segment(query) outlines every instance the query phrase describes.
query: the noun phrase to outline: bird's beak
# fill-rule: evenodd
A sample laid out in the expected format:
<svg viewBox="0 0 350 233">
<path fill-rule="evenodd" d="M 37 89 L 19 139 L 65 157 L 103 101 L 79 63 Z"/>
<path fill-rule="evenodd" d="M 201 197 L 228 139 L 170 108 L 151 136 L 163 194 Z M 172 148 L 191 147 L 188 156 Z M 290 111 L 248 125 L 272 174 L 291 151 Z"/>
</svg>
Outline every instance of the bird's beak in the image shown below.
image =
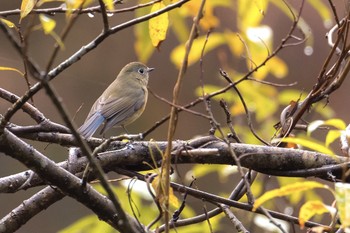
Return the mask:
<svg viewBox="0 0 350 233">
<path fill-rule="evenodd" d="M 154 70 L 156 68 L 147 68 L 147 71 L 148 73 Z"/>
</svg>

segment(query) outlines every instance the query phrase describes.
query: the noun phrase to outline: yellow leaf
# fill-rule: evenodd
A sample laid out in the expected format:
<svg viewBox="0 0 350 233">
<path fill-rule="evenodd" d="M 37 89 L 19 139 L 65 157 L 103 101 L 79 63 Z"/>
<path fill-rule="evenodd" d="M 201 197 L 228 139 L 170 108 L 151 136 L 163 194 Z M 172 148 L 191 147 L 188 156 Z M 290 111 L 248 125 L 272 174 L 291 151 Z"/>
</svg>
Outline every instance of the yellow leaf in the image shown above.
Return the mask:
<svg viewBox="0 0 350 233">
<path fill-rule="evenodd" d="M 324 124 L 324 121 L 322 120 L 317 120 L 312 122 L 308 125 L 307 130 L 307 135 L 310 136 L 312 132 L 316 130 L 319 127 Z"/>
<path fill-rule="evenodd" d="M 193 177 L 200 178 L 202 177 L 210 174 L 213 173 L 221 175 L 220 173 L 224 170 L 222 165 L 218 165 L 204 166 L 198 164 L 198 165 L 193 166 L 193 168 L 187 173 L 186 177 Z M 231 170 L 233 170 L 232 167 L 231 168 L 230 166 Z"/>
<path fill-rule="evenodd" d="M 40 14 L 39 17 L 41 24 L 43 28 L 45 34 L 50 34 L 53 30 L 55 28 L 56 24 L 55 20 L 54 20 L 43 14 Z"/>
<path fill-rule="evenodd" d="M 185 43 L 187 40 L 190 33 L 189 30 L 186 20 L 186 18 L 182 16 L 184 15 L 179 14 L 179 11 L 175 10 L 169 12 L 169 20 L 170 18 L 172 22 L 177 22 L 172 24 L 171 23 L 171 28 L 174 33 L 174 34 L 179 42 L 180 43 Z"/>
<path fill-rule="evenodd" d="M 324 103 L 317 103 L 315 107 L 315 111 L 321 115 L 322 117 L 327 118 L 331 118 L 335 116 L 335 112 L 334 111 L 328 104 L 326 107 Z"/>
<path fill-rule="evenodd" d="M 16 27 L 15 24 L 8 20 L 1 18 L 0 17 L 0 21 L 6 25 L 7 27 L 12 28 Z"/>
<path fill-rule="evenodd" d="M 149 20 L 149 32 L 150 36 L 153 46 L 157 48 L 159 47 L 161 42 L 165 40 L 168 27 L 169 23 L 168 14 L 167 12 L 160 15 Z M 151 13 L 155 12 L 165 7 L 164 3 L 162 2 L 158 2 L 152 5 Z"/>
<path fill-rule="evenodd" d="M 238 57 L 241 57 L 244 51 L 244 45 L 243 43 L 240 39 L 238 35 L 238 33 L 235 33 L 228 30 L 227 29 L 224 33 L 225 36 L 227 41 L 227 45 L 228 45 L 232 53 L 233 54 Z"/>
<path fill-rule="evenodd" d="M 43 14 L 40 14 L 39 17 L 41 24 L 42 27 L 45 34 L 48 34 L 52 36 L 56 42 L 60 47 L 62 49 L 64 49 L 64 44 L 60 37 L 55 33 L 53 29 L 54 29 L 56 25 L 56 21 Z"/>
<path fill-rule="evenodd" d="M 237 14 L 237 18 L 238 26 L 241 31 L 245 31 L 248 27 L 254 27 L 260 25 L 261 20 L 263 19 L 268 5 L 268 0 L 260 0 L 258 5 L 258 1 L 253 1 L 239 0 L 237 4 L 238 8 Z"/>
<path fill-rule="evenodd" d="M 327 120 L 325 121 L 321 120 L 317 120 L 312 122 L 308 125 L 307 131 L 307 135 L 310 136 L 313 131 L 314 131 L 321 126 L 325 125 L 330 126 L 332 126 L 338 129 L 340 130 L 331 130 L 327 133 L 325 144 L 327 148 L 335 139 L 336 139 L 340 137 L 341 133 L 340 129 L 341 130 L 345 129 L 346 126 L 344 121 L 343 120 L 334 118 L 334 119 Z"/>
<path fill-rule="evenodd" d="M 114 1 L 112 0 L 103 0 L 103 1 L 105 4 L 107 9 L 110 10 L 114 10 Z"/>
<path fill-rule="evenodd" d="M 337 139 L 340 138 L 341 134 L 342 131 L 338 130 L 330 130 L 327 134 L 325 142 L 325 146 L 327 147 Z"/>
<path fill-rule="evenodd" d="M 312 48 L 314 39 L 311 28 L 302 17 L 300 17 L 297 25 L 300 30 L 301 30 L 305 37 L 306 38 L 308 38 L 306 42 L 305 43 L 306 47 L 308 47 Z M 298 11 L 289 4 L 288 7 L 284 1 L 276 0 L 270 0 L 270 3 L 275 4 L 275 6 L 281 10 L 281 12 L 282 12 L 293 21 L 295 20 L 294 17 L 296 15 L 298 15 Z M 291 12 L 291 10 L 294 14 L 294 16 L 293 15 Z"/>
<path fill-rule="evenodd" d="M 65 0 L 65 1 L 67 8 L 67 9 L 71 10 L 78 9 L 81 7 L 86 7 L 90 5 L 94 0 Z"/>
<path fill-rule="evenodd" d="M 332 126 L 340 130 L 344 130 L 346 126 L 345 122 L 344 121 L 340 119 L 334 118 L 335 119 L 330 119 L 325 121 L 319 120 L 317 120 L 309 124 L 307 131 L 307 134 L 310 135 L 311 133 L 312 132 L 321 126 L 324 125 Z"/>
<path fill-rule="evenodd" d="M 325 121 L 324 124 L 327 125 L 332 126 L 338 129 L 343 130 L 347 127 L 346 126 L 345 122 L 341 119 L 336 119 L 336 118 L 334 119 L 330 119 Z"/>
<path fill-rule="evenodd" d="M 274 198 L 289 195 L 300 192 L 316 188 L 322 188 L 330 190 L 330 188 L 326 185 L 317 182 L 311 181 L 308 181 L 304 182 L 298 182 L 288 185 L 282 187 L 278 189 L 272 190 L 267 192 L 257 199 L 256 200 L 253 206 L 253 212 L 265 202 Z"/>
<path fill-rule="evenodd" d="M 169 195 L 169 202 L 173 207 L 178 208 L 179 206 L 179 202 L 177 198 L 174 194 L 173 190 L 170 186 Z"/>
<path fill-rule="evenodd" d="M 88 215 L 77 220 L 73 223 L 65 228 L 60 230 L 59 233 L 72 233 L 91 232 L 113 232 L 113 228 L 109 225 L 103 221 L 101 221 L 94 215 Z"/>
<path fill-rule="evenodd" d="M 279 57 L 276 56 L 272 58 L 266 63 L 266 65 L 269 69 L 270 72 L 277 78 L 285 78 L 288 73 L 288 67 L 284 61 L 279 58 Z"/>
<path fill-rule="evenodd" d="M 246 38 L 245 42 L 248 47 L 248 54 L 247 65 L 249 69 L 253 68 L 257 65 L 259 65 L 266 60 L 266 58 L 271 52 L 273 48 L 273 30 L 269 26 L 263 25 L 264 26 L 252 27 L 248 27 L 246 31 Z M 254 77 L 260 80 L 266 78 L 267 74 L 271 73 L 277 78 L 282 78 L 286 76 L 288 72 L 288 68 L 284 61 L 279 58 L 275 56 L 268 60 L 266 64 L 258 69 L 257 72 L 254 72 Z"/>
<path fill-rule="evenodd" d="M 193 42 L 191 51 L 190 52 L 188 59 L 188 64 L 189 66 L 193 64 L 199 60 L 201 55 L 204 43 L 206 39 L 206 36 L 203 36 L 199 37 Z M 204 53 L 205 54 L 210 51 L 222 44 L 225 43 L 226 39 L 224 35 L 220 33 L 212 33 L 209 37 Z M 171 61 L 179 68 L 181 64 L 184 57 L 185 51 L 185 44 L 182 44 L 173 49 L 170 56 L 171 57 Z"/>
<path fill-rule="evenodd" d="M 21 21 L 21 20 L 29 14 L 33 9 L 36 3 L 36 0 L 22 0 L 20 11 L 20 23 Z"/>
<path fill-rule="evenodd" d="M 64 46 L 64 44 L 60 37 L 53 31 L 49 34 L 55 39 L 55 40 L 58 45 L 59 45 L 61 49 L 62 49 L 66 48 Z"/>
<path fill-rule="evenodd" d="M 308 3 L 313 6 L 314 10 L 316 10 L 319 14 L 322 17 L 323 21 L 325 27 L 328 28 L 332 25 L 332 13 L 331 8 L 329 8 L 327 4 L 326 4 L 320 0 L 308 0 Z"/>
<path fill-rule="evenodd" d="M 292 99 L 293 100 L 296 102 L 299 99 L 303 99 L 306 95 L 307 97 L 307 93 L 305 93 L 299 90 L 291 89 L 286 89 L 288 90 L 281 91 L 278 96 L 278 100 L 281 105 L 289 105 Z"/>
<path fill-rule="evenodd" d="M 46 3 L 57 2 L 65 2 L 65 0 L 38 0 L 36 6 L 40 7 L 41 6 Z"/>
<path fill-rule="evenodd" d="M 276 88 L 271 86 L 263 85 L 256 83 L 247 83 L 242 82 L 239 89 L 241 93 L 245 98 L 246 103 L 249 111 L 254 113 L 258 122 L 266 122 L 267 119 L 271 118 L 274 113 L 278 110 L 278 103 L 271 104 L 271 99 L 277 98 L 278 94 Z M 228 99 L 225 99 L 228 103 L 232 103 L 230 110 L 232 115 L 236 116 L 240 114 L 246 114 L 242 104 L 237 95 L 233 95 L 229 93 L 232 96 Z M 226 70 L 226 71 L 234 81 L 236 76 L 239 78 L 243 76 L 240 75 L 235 75 L 235 72 L 229 71 L 231 70 Z M 225 96 L 220 96 L 221 99 Z"/>
<path fill-rule="evenodd" d="M 160 176 L 156 176 L 152 182 L 152 186 L 155 191 L 156 191 L 156 195 L 160 203 L 162 204 L 165 202 L 165 198 L 164 194 L 163 185 L 161 182 Z M 179 202 L 177 198 L 174 194 L 173 190 L 170 186 L 169 193 L 169 203 L 173 206 L 177 208 L 179 206 Z"/>
<path fill-rule="evenodd" d="M 204 85 L 204 94 L 212 93 L 217 91 L 221 89 L 221 87 L 219 86 L 209 84 L 205 84 L 207 85 Z M 201 87 L 197 87 L 195 90 L 195 92 L 196 96 L 201 97 L 203 93 L 202 94 L 202 89 Z M 221 96 L 214 96 L 213 98 L 218 101 L 223 97 Z"/>
<path fill-rule="evenodd" d="M 326 206 L 324 203 L 318 200 L 314 201 L 309 201 L 302 205 L 299 212 L 299 219 L 300 227 L 303 228 L 304 228 L 305 224 L 305 222 L 309 220 L 312 217 L 317 214 L 319 215 L 325 213 L 330 212 L 331 207 Z"/>
<path fill-rule="evenodd" d="M 200 26 L 204 29 L 202 30 L 207 31 L 219 25 L 219 21 L 217 17 L 214 14 L 214 4 L 216 4 L 211 2 L 213 1 L 207 1 L 204 7 L 203 17 L 202 17 L 200 21 Z M 184 5 L 183 9 L 183 13 L 186 15 L 191 15 L 189 16 L 195 17 L 197 14 L 201 4 L 201 1 L 197 0 L 198 1 L 191 1 Z"/>
<path fill-rule="evenodd" d="M 343 228 L 347 228 L 350 227 L 350 184 L 338 182 L 335 185 L 335 195 L 337 202 L 337 204 L 339 215 L 342 225 Z"/>
<path fill-rule="evenodd" d="M 138 60 L 142 62 L 147 63 L 150 57 L 153 53 L 154 49 L 150 40 L 149 31 L 149 24 L 146 22 L 135 25 L 134 30 L 135 38 L 135 42 L 134 46 L 137 57 Z M 141 8 L 135 11 L 135 17 L 139 17 L 148 13 L 147 8 Z"/>
<path fill-rule="evenodd" d="M 22 76 L 24 76 L 24 73 L 20 71 L 17 69 L 9 67 L 0 67 L 0 71 L 14 71 L 18 73 Z"/>
<path fill-rule="evenodd" d="M 322 153 L 330 155 L 334 155 L 334 152 L 325 146 L 317 142 L 312 141 L 307 139 L 302 138 L 298 138 L 286 137 L 287 138 L 277 139 L 281 142 L 293 143 L 298 144 L 302 146 L 304 146 L 313 150 L 318 151 Z"/>
<path fill-rule="evenodd" d="M 70 17 L 73 11 L 80 8 L 89 6 L 93 1 L 94 0 L 65 0 L 65 2 L 67 9 L 66 16 L 69 17 Z"/>
</svg>

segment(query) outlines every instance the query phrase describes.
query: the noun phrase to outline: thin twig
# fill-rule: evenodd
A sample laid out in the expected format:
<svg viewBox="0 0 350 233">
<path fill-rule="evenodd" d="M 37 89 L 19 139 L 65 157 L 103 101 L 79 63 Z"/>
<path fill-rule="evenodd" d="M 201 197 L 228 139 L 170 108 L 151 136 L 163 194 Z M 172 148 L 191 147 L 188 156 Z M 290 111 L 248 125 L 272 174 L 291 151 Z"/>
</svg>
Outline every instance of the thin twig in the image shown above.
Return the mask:
<svg viewBox="0 0 350 233">
<path fill-rule="evenodd" d="M 138 4 L 130 7 L 108 11 L 106 12 L 109 14 L 115 14 L 127 12 L 134 11 L 141 8 L 147 7 L 161 1 L 162 0 L 156 0 L 145 3 Z M 60 6 L 58 7 L 39 9 L 34 9 L 28 14 L 43 14 L 54 15 L 60 13 L 67 13 L 67 11 L 71 11 L 64 7 Z M 73 14 L 78 12 L 79 14 L 100 13 L 101 13 L 101 9 L 100 6 L 92 6 L 94 7 L 90 7 L 79 10 L 79 9 L 72 10 Z M 16 9 L 14 10 L 2 11 L 0 12 L 0 16 L 7 17 L 7 16 L 16 15 L 20 15 L 21 11 L 20 9 Z"/>
<path fill-rule="evenodd" d="M 250 113 L 243 97 L 240 92 L 236 86 L 237 85 L 233 85 L 234 83 L 230 78 L 227 73 L 223 70 L 220 70 L 220 73 L 222 77 L 224 77 L 227 82 L 231 84 L 232 88 L 234 89 L 238 96 L 244 108 L 246 114 L 248 125 L 251 131 L 258 140 L 266 145 L 269 145 L 269 143 L 262 139 L 256 132 L 254 128 Z"/>
<path fill-rule="evenodd" d="M 98 0 L 101 10 L 102 17 L 103 21 L 103 28 L 104 32 L 108 31 L 109 29 L 109 25 L 108 18 L 105 5 L 103 1 L 104 0 Z"/>
<path fill-rule="evenodd" d="M 210 202 L 216 205 L 219 203 L 221 203 L 231 207 L 237 208 L 248 211 L 252 211 L 252 205 L 236 201 L 209 193 L 182 185 L 172 182 L 170 184 L 173 189 L 178 192 L 182 193 L 186 193 L 191 196 L 202 200 Z M 274 218 L 285 220 L 295 224 L 299 224 L 299 219 L 296 217 L 287 214 L 283 214 L 275 211 L 267 210 L 268 213 Z M 140 180 L 145 180 L 144 175 L 128 170 L 121 169 L 119 168 L 115 168 L 115 171 L 120 174 L 123 174 L 130 177 L 136 177 Z M 306 227 L 310 227 L 323 226 L 326 231 L 330 231 L 330 227 L 313 222 L 307 221 L 305 224 Z M 159 232 L 165 232 L 165 226 L 162 226 L 159 230 Z M 262 214 L 263 212 L 259 209 L 255 212 Z M 180 226 L 177 223 L 176 226 Z"/>
<path fill-rule="evenodd" d="M 170 154 L 172 149 L 172 143 L 173 137 L 175 133 L 177 122 L 177 108 L 173 106 L 171 109 L 170 118 L 168 126 L 168 134 L 167 136 L 168 146 L 164 153 L 164 159 L 162 163 L 161 173 L 160 180 L 164 180 L 164 190 L 158 190 L 158 193 L 163 193 L 165 201 L 164 202 L 165 209 L 164 214 L 165 228 L 166 232 L 169 232 L 169 220 L 170 220 L 168 211 L 169 207 L 169 200 L 170 178 L 170 170 L 171 158 Z M 193 42 L 197 35 L 197 29 L 198 25 L 203 13 L 202 13 L 205 4 L 205 0 L 202 0 L 196 17 L 194 19 L 188 41 L 186 42 L 185 49 L 185 53 L 178 75 L 178 77 L 173 90 L 173 104 L 177 105 L 181 87 L 185 73 L 187 69 L 188 62 L 188 58 Z M 162 185 L 157 186 L 162 188 Z"/>
<path fill-rule="evenodd" d="M 82 4 L 86 1 L 82 1 L 81 5 L 77 11 L 71 14 L 70 18 L 69 18 L 68 22 L 65 26 L 61 33 L 61 34 L 60 38 L 63 43 L 65 39 L 77 20 L 79 15 L 79 11 L 81 11 Z M 56 42 L 54 46 L 54 49 L 48 61 L 46 68 L 46 73 L 48 73 L 51 68 L 54 61 L 60 49 L 60 46 L 58 42 Z"/>
</svg>

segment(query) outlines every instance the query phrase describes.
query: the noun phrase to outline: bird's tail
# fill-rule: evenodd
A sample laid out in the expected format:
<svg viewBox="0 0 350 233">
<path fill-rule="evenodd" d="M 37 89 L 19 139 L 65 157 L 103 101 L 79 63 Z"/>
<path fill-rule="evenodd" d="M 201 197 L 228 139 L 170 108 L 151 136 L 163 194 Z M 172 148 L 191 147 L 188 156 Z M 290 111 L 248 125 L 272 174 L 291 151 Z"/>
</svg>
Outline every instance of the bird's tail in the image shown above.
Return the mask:
<svg viewBox="0 0 350 233">
<path fill-rule="evenodd" d="M 78 131 L 83 137 L 88 138 L 92 136 L 99 127 L 105 120 L 105 118 L 98 112 L 91 115 L 78 130 Z"/>
</svg>

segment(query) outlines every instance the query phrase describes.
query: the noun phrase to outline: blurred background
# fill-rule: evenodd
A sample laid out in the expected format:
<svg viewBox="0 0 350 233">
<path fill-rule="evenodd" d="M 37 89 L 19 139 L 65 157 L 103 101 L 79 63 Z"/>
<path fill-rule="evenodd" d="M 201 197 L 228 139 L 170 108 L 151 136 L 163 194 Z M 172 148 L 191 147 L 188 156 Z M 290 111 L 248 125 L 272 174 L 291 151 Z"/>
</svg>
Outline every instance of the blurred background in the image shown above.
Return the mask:
<svg viewBox="0 0 350 233">
<path fill-rule="evenodd" d="M 109 37 L 95 49 L 56 77 L 52 82 L 77 126 L 82 124 L 93 103 L 113 80 L 124 65 L 132 61 L 139 60 L 135 50 L 135 27 L 130 27 Z M 330 50 L 326 40 L 326 34 L 333 23 L 325 21 L 310 3 L 306 1 L 302 15 L 303 19 L 309 26 L 313 51 L 311 55 L 305 55 L 305 44 L 283 49 L 278 55 L 288 67 L 288 72 L 285 78 L 277 79 L 272 75 L 267 75 L 266 80 L 285 84 L 297 82 L 293 89 L 307 92 L 311 89 Z M 166 39 L 147 61 L 147 66 L 156 68 L 151 74 L 149 85 L 151 91 L 171 101 L 173 88 L 179 71 L 170 58 L 173 49 L 179 45 L 178 37 L 170 29 Z M 67 197 L 62 201 L 57 203 L 38 215 L 17 232 L 56 232 L 91 212 L 83 206 Z M 206 54 L 203 60 L 203 78 L 205 83 L 223 87 L 227 84 L 219 75 L 219 68 L 233 69 L 242 73 L 247 71 L 245 58 L 231 55 L 228 45 L 221 45 Z M 64 42 L 66 48 L 60 51 L 53 67 L 65 60 L 101 33 L 102 23 L 100 15 L 96 14 L 94 18 L 82 14 Z M 127 127 L 129 133 L 139 133 L 148 129 L 169 112 L 170 106 L 156 98 L 151 93 L 145 112 L 137 121 Z M 175 138 L 186 140 L 196 136 L 209 134 L 210 124 L 206 119 L 182 112 L 179 117 Z M 277 46 L 291 27 L 291 20 L 275 4 L 270 4 L 260 24 L 270 26 L 273 31 L 273 47 Z M 54 40 L 39 30 L 32 33 L 29 39 L 28 53 L 41 67 L 45 67 L 51 53 Z M 195 91 L 200 84 L 201 69 L 198 61 L 188 68 L 181 91 L 180 104 L 187 104 L 197 98 Z M 350 117 L 344 103 L 348 98 L 350 83 L 346 79 L 341 88 L 330 97 L 328 106 L 334 110 L 334 117 L 341 118 L 346 122 L 350 122 Z M 24 69 L 20 57 L 1 30 L 0 35 L 0 66 Z M 237 31 L 237 15 L 234 8 L 216 7 L 213 13 L 221 22 L 212 31 L 213 33 L 228 30 Z M 14 72 L 2 72 L 0 74 L 0 87 L 22 96 L 27 89 L 24 79 Z M 2 217 L 40 188 L 11 194 L 0 194 L 1 215 Z M 40 91 L 34 98 L 34 103 L 52 122 L 64 123 L 44 91 Z M 57 162 L 67 158 L 67 148 L 39 143 L 29 142 Z M 25 170 L 25 166 L 4 155 L 0 155 L 0 173 L 1 177 Z M 218 178 L 215 174 L 198 181 L 197 186 L 208 191 L 220 190 L 230 192 L 227 183 L 217 183 Z M 111 27 L 135 17 L 135 12 L 116 14 L 109 18 Z M 167 130 L 167 122 L 150 134 L 145 140 L 166 140 Z M 0 11 L 19 9 L 21 1 L 9 1 L 3 0 L 0 4 Z M 225 126 L 225 116 L 217 101 L 212 102 L 215 118 Z M 14 124 L 27 125 L 35 123 L 20 111 L 13 119 Z M 53 18 L 58 22 L 55 30 L 58 34 L 62 30 L 65 20 L 65 14 L 57 14 Z M 233 118 L 235 124 L 246 125 L 245 115 L 241 115 Z M 116 7 L 121 8 L 136 5 L 138 1 L 124 1 Z M 342 1 L 334 1 L 340 17 L 344 15 Z M 10 105 L 0 98 L 0 114 L 4 113 Z M 123 133 L 121 129 L 108 130 L 107 136 Z M 200 104 L 193 109 L 206 113 L 204 105 Z M 18 15 L 6 17 L 11 21 L 18 22 Z M 192 21 L 189 16 L 185 21 L 190 28 Z M 273 119 L 277 124 L 279 112 L 277 111 Z M 338 143 L 333 143 L 334 150 L 339 152 Z M 206 31 L 201 28 L 199 36 L 205 36 Z M 170 17 L 170 24 L 178 23 Z M 182 166 L 185 172 L 191 166 Z M 318 115 L 308 120 L 317 120 Z M 278 92 L 287 88 L 279 87 Z M 328 6 L 328 1 L 320 1 Z M 292 5 L 298 10 L 300 5 Z M 270 140 L 271 134 L 264 139 Z M 32 85 L 36 80 L 30 79 Z M 271 131 L 274 125 L 269 125 Z M 77 112 L 81 105 L 81 110 Z"/>
</svg>

